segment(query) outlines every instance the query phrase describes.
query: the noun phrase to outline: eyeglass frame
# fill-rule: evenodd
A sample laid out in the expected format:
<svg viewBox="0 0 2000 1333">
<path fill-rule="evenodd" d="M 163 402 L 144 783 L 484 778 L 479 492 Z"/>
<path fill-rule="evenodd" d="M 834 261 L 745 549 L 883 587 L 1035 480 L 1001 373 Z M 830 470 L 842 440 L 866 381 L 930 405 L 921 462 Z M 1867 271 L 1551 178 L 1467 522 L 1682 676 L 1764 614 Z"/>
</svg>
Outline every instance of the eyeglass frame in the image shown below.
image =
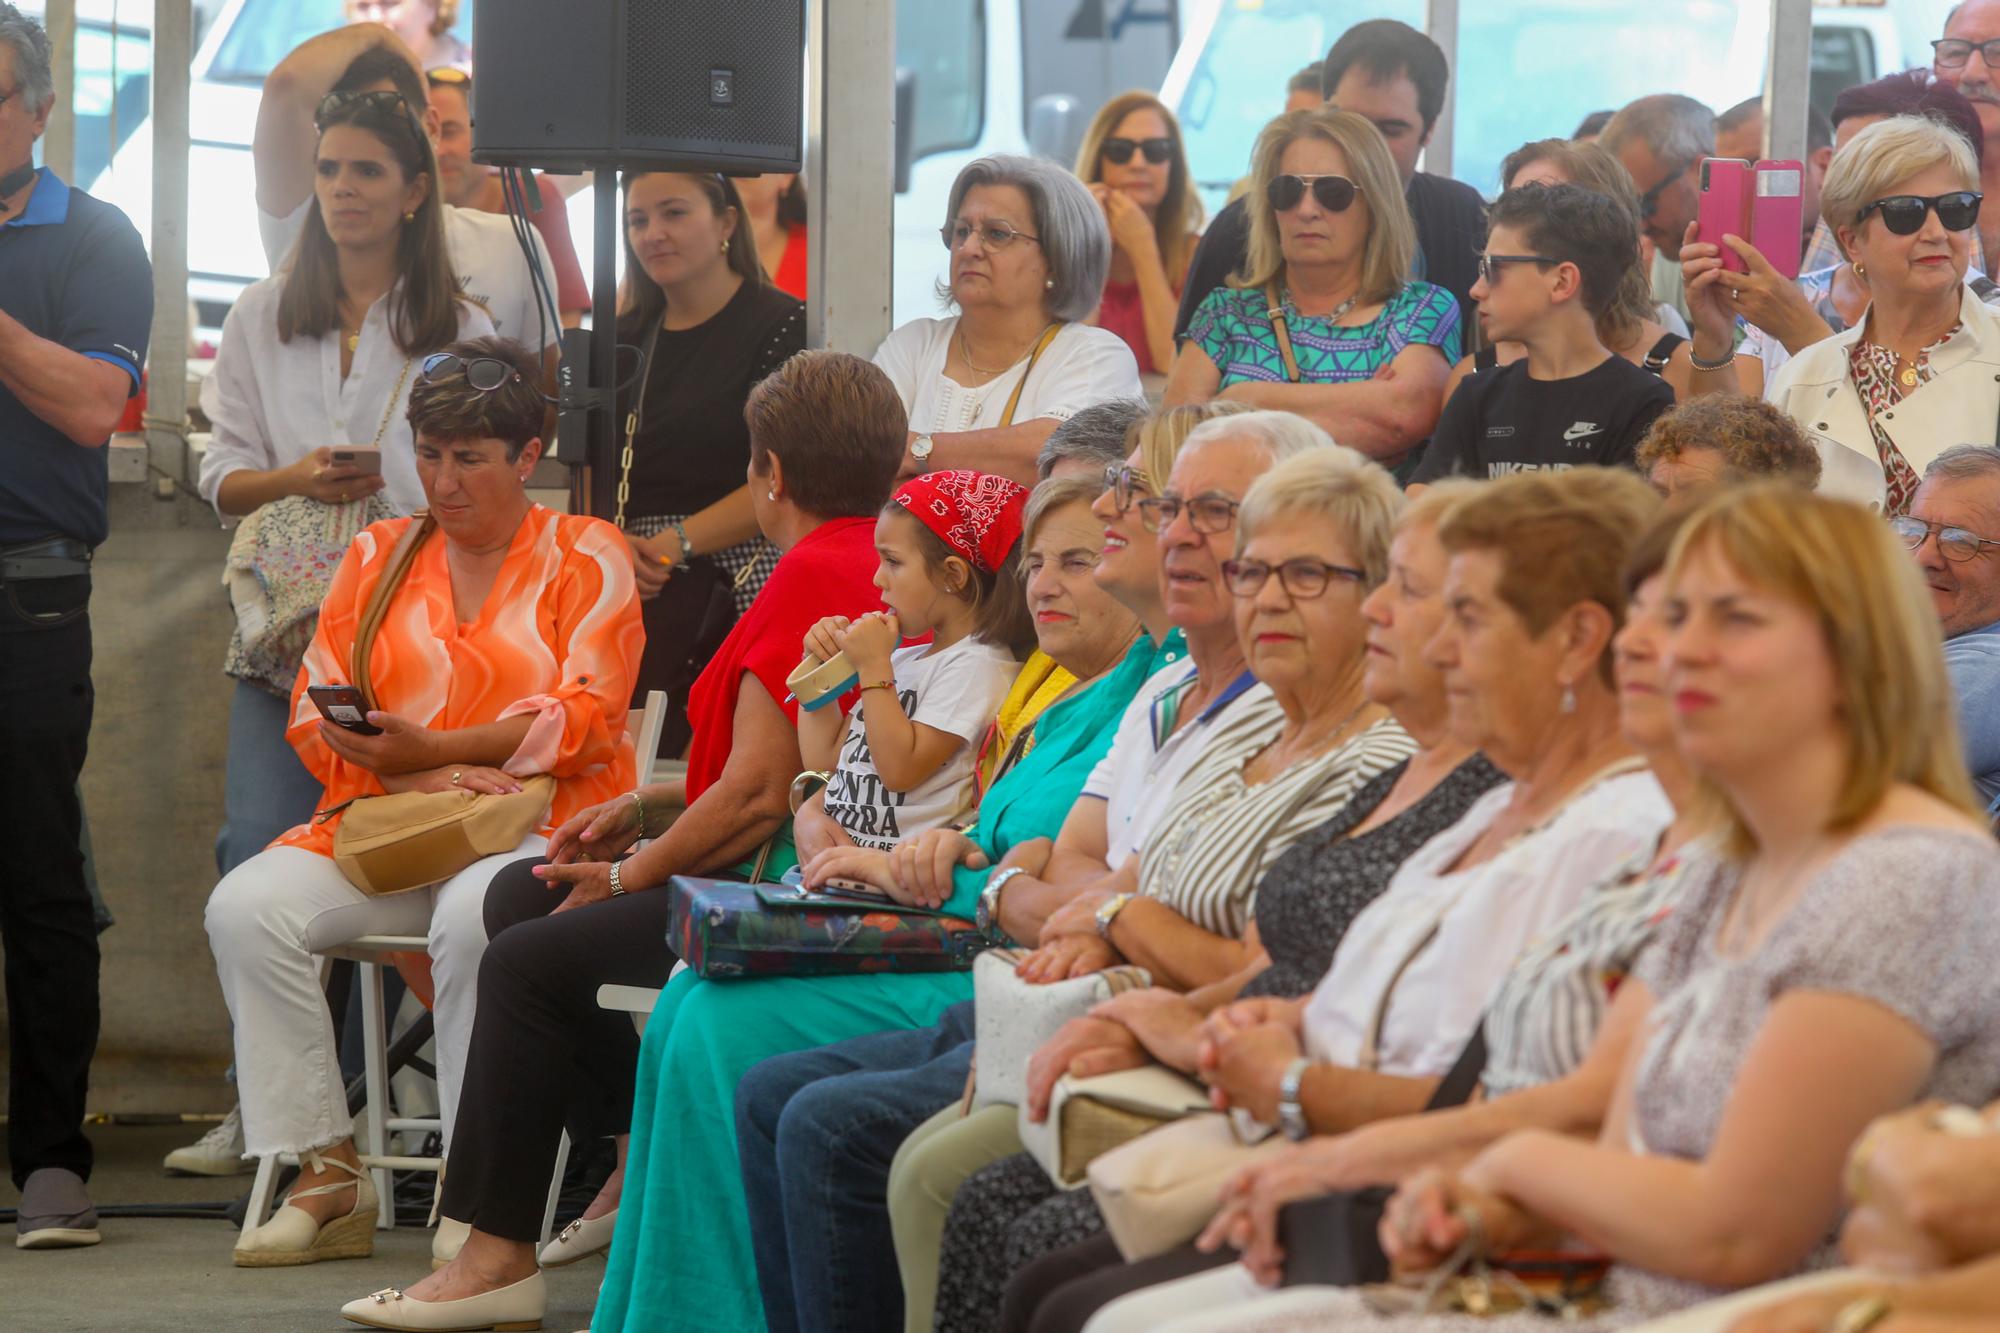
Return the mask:
<svg viewBox="0 0 2000 1333">
<path fill-rule="evenodd" d="M 1893 235 L 1906 236 L 1916 234 L 1931 215 L 1935 214 L 1940 224 L 1947 232 L 1960 233 L 1972 230 L 1977 226 L 1979 213 L 1984 197 L 1983 192 L 1976 190 L 1955 190 L 1932 196 L 1905 194 L 1883 196 L 1867 203 L 1857 212 L 1854 225 L 1858 227 L 1872 212 L 1880 217 L 1885 228 Z M 1897 231 L 1881 210 L 1884 205 L 1906 200 L 1921 203 L 1924 207 L 1915 226 L 1908 231 Z M 1943 200 L 1967 196 L 1971 199 L 1971 220 L 1963 227 L 1953 228 L 1945 220 L 1939 206 Z"/>
<path fill-rule="evenodd" d="M 1139 488 L 1143 486 L 1149 496 L 1152 491 L 1151 482 L 1142 468 L 1123 462 L 1106 463 L 1103 479 L 1104 490 L 1111 495 L 1114 510 L 1121 517 L 1130 511 L 1137 501 Z"/>
<path fill-rule="evenodd" d="M 1347 212 L 1365 192 L 1360 184 L 1342 173 L 1296 173 L 1281 172 L 1273 175 L 1265 187 L 1266 204 L 1276 213 L 1287 213 L 1299 207 L 1309 194 L 1321 209 L 1336 214 Z M 1337 206 L 1321 197 L 1318 183 L 1324 180 L 1343 180 L 1351 191 L 1350 197 L 1343 203 Z M 1271 196 L 1283 180 L 1295 180 L 1301 183 L 1301 194 L 1291 204 L 1281 207 Z"/>
<path fill-rule="evenodd" d="M 1498 270 L 1508 264 L 1521 263 L 1532 263 L 1550 265 L 1558 265 L 1569 261 L 1547 256 L 1527 254 L 1492 254 L 1481 251 L 1476 253 L 1476 269 L 1479 279 L 1492 286 L 1498 277 Z"/>
<path fill-rule="evenodd" d="M 1135 154 L 1142 156 L 1148 164 L 1158 166 L 1170 163 L 1174 155 L 1174 139 L 1170 136 L 1155 136 L 1139 139 L 1112 136 L 1102 140 L 1099 149 L 1100 156 L 1116 165 L 1128 165 Z M 1114 144 L 1127 151 L 1122 159 L 1113 156 Z M 1148 148 L 1156 144 L 1161 155 L 1156 160 Z"/>
<path fill-rule="evenodd" d="M 2000 37 L 1980 42 L 1973 42 L 1966 39 L 1940 38 L 1929 43 L 1933 51 L 1933 67 L 1944 69 L 1959 69 L 1967 65 L 1974 50 L 1979 51 L 1983 62 L 1991 69 L 2000 69 L 2000 58 L 1995 58 L 1994 51 L 2000 51 Z M 1963 45 L 1966 49 L 1962 57 L 1955 63 L 1946 62 L 1941 49 L 1948 44 Z"/>
<path fill-rule="evenodd" d="M 1184 498 L 1169 492 L 1135 501 L 1135 507 L 1139 510 L 1142 524 L 1148 532 L 1157 534 L 1166 530 L 1185 509 L 1191 530 L 1203 536 L 1221 535 L 1232 527 L 1243 502 L 1215 492 L 1206 492 L 1194 497 Z M 1218 526 L 1202 526 L 1213 519 L 1196 520 L 1197 505 L 1202 506 L 1226 506 L 1226 515 Z"/>
<path fill-rule="evenodd" d="M 1004 250 L 1018 240 L 1028 240 L 1040 245 L 1041 237 L 1014 229 L 1009 223 L 986 223 L 976 227 L 966 223 L 955 221 L 940 228 L 939 234 L 948 252 L 955 254 L 974 233 L 979 234 L 983 246 L 990 250 Z M 1004 230 L 1006 238 L 996 240 L 985 234 L 989 231 Z M 955 242 L 951 234 L 962 226 L 966 228 L 966 234 Z"/>
<path fill-rule="evenodd" d="M 1277 576 L 1281 589 L 1295 602 L 1314 600 L 1322 596 L 1337 581 L 1358 585 L 1366 581 L 1366 571 L 1354 567 L 1338 565 L 1308 557 L 1296 557 L 1276 563 L 1233 559 L 1223 562 L 1221 567 L 1225 584 L 1232 596 L 1246 600 L 1260 595 L 1273 575 Z M 1305 591 L 1293 585 L 1293 576 L 1304 565 L 1318 569 L 1319 584 L 1315 590 Z M 1254 588 L 1244 589 L 1237 586 L 1238 579 L 1255 567 L 1264 571 Z"/>
<path fill-rule="evenodd" d="M 1649 221 L 1657 211 L 1665 192 L 1694 165 L 1694 161 L 1685 161 L 1680 163 L 1646 191 L 1639 195 L 1637 201 L 1640 221 Z"/>
<path fill-rule="evenodd" d="M 524 378 L 518 368 L 499 358 L 483 356 L 466 357 L 454 352 L 442 351 L 428 355 L 421 361 L 419 369 L 421 376 L 426 383 L 437 383 L 449 375 L 451 369 L 443 364 L 448 361 L 458 363 L 458 368 L 469 387 L 481 392 L 496 392 L 511 382 L 522 382 Z M 499 381 L 490 385 L 480 385 L 472 377 L 473 366 L 490 365 L 500 367 L 504 374 Z"/>
<path fill-rule="evenodd" d="M 1914 515 L 1904 514 L 1891 517 L 1888 522 L 1891 532 L 1906 544 L 1905 549 L 1913 552 L 1919 550 L 1927 540 L 1936 539 L 1940 555 L 1953 563 L 1968 563 L 1982 555 L 1987 546 L 2000 546 L 2000 539 L 1984 538 L 1966 528 L 1918 518 Z M 1945 546 L 1944 537 L 1948 533 L 1957 533 L 1974 543 L 1971 554 L 1955 555 Z M 1912 540 L 1910 534 L 1902 529 L 1903 524 L 1922 524 L 1924 531 Z"/>
</svg>

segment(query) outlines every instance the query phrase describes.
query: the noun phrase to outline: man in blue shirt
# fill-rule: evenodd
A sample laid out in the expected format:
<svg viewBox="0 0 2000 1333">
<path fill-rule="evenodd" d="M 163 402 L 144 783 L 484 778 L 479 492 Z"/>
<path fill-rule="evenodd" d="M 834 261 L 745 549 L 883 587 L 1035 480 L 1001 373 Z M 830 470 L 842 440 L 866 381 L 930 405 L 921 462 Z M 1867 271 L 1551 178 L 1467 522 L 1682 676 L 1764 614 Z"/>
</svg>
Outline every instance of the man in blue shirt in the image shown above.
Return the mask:
<svg viewBox="0 0 2000 1333">
<path fill-rule="evenodd" d="M 124 215 L 32 165 L 33 144 L 45 129 L 54 103 L 48 43 L 40 27 L 0 0 L 0 808 L 8 814 L 14 862 L 0 882 L 0 927 L 11 1042 L 7 1141 L 12 1178 L 20 1191 L 17 1247 L 35 1249 L 97 1244 L 96 1216 L 84 1191 L 93 1157 L 82 1128 L 89 1069 L 97 1040 L 99 951 L 80 849 L 81 813 L 76 794 L 92 717 L 89 559 L 108 532 L 107 440 L 138 382 L 152 311 L 151 273 L 140 238 Z"/>
<path fill-rule="evenodd" d="M 1892 527 L 1913 552 L 1936 607 L 1945 639 L 1944 657 L 1958 703 L 1961 734 L 1968 768 L 1981 796 L 1991 807 L 2000 797 L 2000 450 L 1987 446 L 1965 445 L 1945 450 L 1929 464 L 1906 517 L 1891 520 Z"/>
</svg>

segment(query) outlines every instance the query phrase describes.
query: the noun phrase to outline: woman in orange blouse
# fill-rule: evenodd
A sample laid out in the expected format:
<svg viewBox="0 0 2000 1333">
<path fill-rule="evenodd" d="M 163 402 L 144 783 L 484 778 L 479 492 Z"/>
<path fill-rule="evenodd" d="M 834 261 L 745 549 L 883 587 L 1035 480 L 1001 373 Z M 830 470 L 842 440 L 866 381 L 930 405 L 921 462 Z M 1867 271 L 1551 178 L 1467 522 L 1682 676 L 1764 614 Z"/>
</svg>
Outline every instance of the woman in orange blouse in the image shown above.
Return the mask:
<svg viewBox="0 0 2000 1333">
<path fill-rule="evenodd" d="M 512 341 L 482 337 L 426 359 L 410 403 L 419 478 L 436 525 L 387 609 L 370 654 L 376 736 L 325 724 L 305 693 L 307 685 L 350 682 L 349 655 L 360 616 L 411 518 L 386 520 L 361 532 L 337 570 L 295 692 L 288 738 L 327 790 L 321 808 L 331 811 L 352 799 L 408 791 L 510 792 L 538 773 L 558 779 L 548 824 L 508 854 L 486 858 L 437 886 L 373 898 L 350 886 L 330 857 L 339 813 L 294 829 L 221 880 L 208 902 L 206 924 L 232 1020 L 247 1154 L 297 1153 L 303 1163 L 298 1185 L 273 1219 L 238 1242 L 238 1266 L 283 1266 L 371 1253 L 377 1196 L 359 1165 L 314 954 L 364 934 L 428 935 L 436 986 L 437 1072 L 447 1145 L 455 1113 L 481 957 L 488 943 L 481 908 L 492 875 L 515 858 L 542 853 L 553 826 L 634 786 L 636 759 L 623 722 L 644 640 L 627 544 L 614 527 L 592 517 L 559 515 L 529 502 L 524 485 L 539 455 L 543 402 L 536 360 Z"/>
</svg>

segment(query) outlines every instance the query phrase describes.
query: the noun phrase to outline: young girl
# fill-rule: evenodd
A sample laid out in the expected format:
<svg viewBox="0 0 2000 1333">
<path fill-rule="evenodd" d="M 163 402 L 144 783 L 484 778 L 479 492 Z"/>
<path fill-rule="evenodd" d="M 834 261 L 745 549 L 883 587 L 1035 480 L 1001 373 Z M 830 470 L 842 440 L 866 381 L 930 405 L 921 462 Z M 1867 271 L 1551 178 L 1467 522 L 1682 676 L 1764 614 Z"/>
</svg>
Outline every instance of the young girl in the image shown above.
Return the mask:
<svg viewBox="0 0 2000 1333">
<path fill-rule="evenodd" d="M 805 651 L 823 659 L 844 651 L 858 674 L 861 696 L 844 728 L 836 709 L 799 713 L 800 749 L 808 768 L 835 770 L 828 786 L 814 798 L 851 844 L 887 851 L 906 837 L 949 823 L 969 805 L 977 739 L 991 722 L 1018 668 L 1017 655 L 1032 643 L 1032 630 L 1014 551 L 1021 534 L 1026 489 L 1002 477 L 971 471 L 939 471 L 916 478 L 901 486 L 877 520 L 878 586 L 887 610 L 852 621 L 838 615 L 821 620 L 804 637 Z M 932 643 L 899 648 L 902 639 L 927 634 Z"/>
</svg>

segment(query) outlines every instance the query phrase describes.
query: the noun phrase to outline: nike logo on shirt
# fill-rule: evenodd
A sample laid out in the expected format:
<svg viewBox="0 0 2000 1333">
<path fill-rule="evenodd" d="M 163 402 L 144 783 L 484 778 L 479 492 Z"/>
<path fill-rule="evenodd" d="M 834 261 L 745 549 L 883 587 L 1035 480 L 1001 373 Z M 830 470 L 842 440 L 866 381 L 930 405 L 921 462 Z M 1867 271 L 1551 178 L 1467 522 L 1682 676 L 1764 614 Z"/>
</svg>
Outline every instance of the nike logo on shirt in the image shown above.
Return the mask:
<svg viewBox="0 0 2000 1333">
<path fill-rule="evenodd" d="M 1602 427 L 1593 422 L 1581 421 L 1575 423 L 1565 431 L 1562 438 L 1566 442 L 1575 442 L 1603 432 Z"/>
</svg>

